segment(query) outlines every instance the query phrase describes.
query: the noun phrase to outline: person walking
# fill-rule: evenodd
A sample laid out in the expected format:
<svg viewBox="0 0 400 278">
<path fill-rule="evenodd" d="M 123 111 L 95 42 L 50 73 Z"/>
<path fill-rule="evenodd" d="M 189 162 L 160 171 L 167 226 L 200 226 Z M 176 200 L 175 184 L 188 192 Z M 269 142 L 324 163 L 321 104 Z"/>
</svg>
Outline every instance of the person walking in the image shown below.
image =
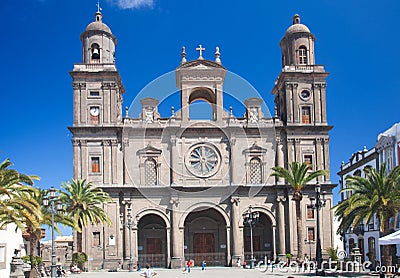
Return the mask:
<svg viewBox="0 0 400 278">
<path fill-rule="evenodd" d="M 190 257 L 187 262 L 187 270 L 189 274 L 191 270 L 192 269 L 190 269 L 193 263 L 192 262 L 190 259 Z"/>
<path fill-rule="evenodd" d="M 151 278 L 157 275 L 158 273 L 153 270 L 150 268 L 150 264 L 146 264 L 146 270 L 141 274 L 139 274 L 143 277 L 147 278 Z"/>
<path fill-rule="evenodd" d="M 205 269 L 206 263 L 204 259 L 201 264 L 202 270 L 203 272 Z"/>
</svg>

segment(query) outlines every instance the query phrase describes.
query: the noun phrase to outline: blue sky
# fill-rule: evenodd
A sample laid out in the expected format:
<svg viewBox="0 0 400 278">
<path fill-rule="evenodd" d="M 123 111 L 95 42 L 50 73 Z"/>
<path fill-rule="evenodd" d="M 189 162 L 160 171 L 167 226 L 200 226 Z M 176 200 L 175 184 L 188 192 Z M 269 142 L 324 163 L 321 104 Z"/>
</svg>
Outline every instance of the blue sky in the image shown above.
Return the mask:
<svg viewBox="0 0 400 278">
<path fill-rule="evenodd" d="M 188 60 L 196 59 L 198 54 L 195 49 L 200 43 L 205 47 L 204 58 L 213 59 L 215 46 L 220 46 L 222 63 L 225 67 L 249 81 L 263 97 L 269 109 L 273 112 L 273 98 L 270 93 L 281 68 L 281 55 L 279 43 L 285 31 L 291 24 L 293 14 L 300 13 L 302 22 L 316 35 L 316 64 L 323 64 L 330 75 L 328 79 L 327 96 L 328 122 L 335 127 L 330 134 L 331 171 L 333 183 L 338 181 L 336 174 L 342 160 L 347 161 L 352 153 L 366 146 L 370 148 L 375 144 L 377 135 L 399 121 L 400 85 L 399 24 L 400 2 L 396 0 L 367 1 L 355 0 L 339 1 L 325 0 L 245 1 L 223 0 L 101 0 L 103 19 L 118 39 L 116 59 L 126 90 L 123 106 L 128 106 L 143 87 L 149 82 L 179 65 L 181 46 L 186 46 Z M 72 157 L 71 136 L 66 126 L 72 125 L 72 94 L 71 79 L 68 73 L 73 67 L 73 63 L 81 62 L 81 44 L 79 37 L 89 23 L 93 21 L 97 0 L 15 0 L 5 1 L 0 6 L 0 23 L 3 29 L 0 50 L 2 54 L 0 73 L 2 84 L 0 106 L 2 119 L 0 123 L 0 159 L 10 158 L 18 171 L 38 175 L 43 179 L 36 184 L 42 187 L 59 186 L 62 182 L 70 179 L 72 174 Z"/>
</svg>

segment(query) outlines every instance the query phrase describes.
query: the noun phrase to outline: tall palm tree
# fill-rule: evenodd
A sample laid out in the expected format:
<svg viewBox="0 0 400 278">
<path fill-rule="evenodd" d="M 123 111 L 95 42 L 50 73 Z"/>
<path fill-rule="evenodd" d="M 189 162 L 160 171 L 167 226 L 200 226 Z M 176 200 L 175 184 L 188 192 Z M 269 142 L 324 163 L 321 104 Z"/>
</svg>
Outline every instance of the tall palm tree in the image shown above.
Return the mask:
<svg viewBox="0 0 400 278">
<path fill-rule="evenodd" d="M 318 170 L 311 173 L 309 164 L 305 163 L 300 163 L 295 161 L 289 164 L 289 169 L 278 166 L 272 168 L 273 172 L 270 176 L 280 177 L 285 179 L 287 183 L 291 186 L 293 190 L 293 194 L 292 199 L 295 203 L 296 214 L 297 230 L 297 244 L 298 252 L 297 256 L 301 261 L 303 258 L 303 243 L 302 222 L 301 207 L 301 203 L 303 196 L 302 191 L 305 185 L 320 176 L 324 176 L 327 172 L 324 170 Z"/>
<path fill-rule="evenodd" d="M 363 222 L 368 223 L 375 214 L 378 219 L 380 226 L 380 230 L 384 236 L 391 232 L 389 222 L 392 217 L 396 223 L 398 212 L 400 209 L 400 166 L 396 166 L 390 173 L 387 173 L 386 166 L 383 162 L 379 170 L 372 168 L 364 169 L 365 177 L 355 176 L 346 176 L 346 188 L 342 189 L 341 192 L 351 191 L 352 195 L 342 202 L 333 207 L 335 214 L 340 222 L 338 233 L 355 227 Z M 390 246 L 385 245 L 383 248 L 383 262 L 386 266 L 391 265 Z"/>
<path fill-rule="evenodd" d="M 112 200 L 109 195 L 100 188 L 96 187 L 90 182 L 86 182 L 86 180 L 72 180 L 72 182 L 68 182 L 62 185 L 63 191 L 60 192 L 62 201 L 66 206 L 68 212 L 76 224 L 77 232 L 77 251 L 82 253 L 82 229 L 92 223 L 96 224 L 105 222 L 111 226 L 111 220 L 102 206 Z"/>
</svg>

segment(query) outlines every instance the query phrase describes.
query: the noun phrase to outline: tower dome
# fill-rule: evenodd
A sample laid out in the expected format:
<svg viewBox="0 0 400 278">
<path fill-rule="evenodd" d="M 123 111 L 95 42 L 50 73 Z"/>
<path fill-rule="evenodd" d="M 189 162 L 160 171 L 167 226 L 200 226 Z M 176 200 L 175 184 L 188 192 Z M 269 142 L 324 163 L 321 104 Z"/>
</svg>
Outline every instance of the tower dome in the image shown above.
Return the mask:
<svg viewBox="0 0 400 278">
<path fill-rule="evenodd" d="M 114 63 L 115 59 L 115 46 L 117 45 L 117 41 L 116 37 L 112 34 L 111 30 L 102 20 L 102 14 L 99 9 L 95 14 L 95 20 L 88 25 L 85 30 L 80 37 L 83 47 L 83 63 L 100 63 L 105 64 L 110 63 Z"/>
<path fill-rule="evenodd" d="M 314 50 L 314 46 L 315 36 L 310 32 L 309 28 L 305 25 L 300 23 L 300 16 L 297 14 L 295 14 L 292 19 L 292 24 L 286 31 L 284 37 L 281 41 L 280 45 L 282 50 L 282 67 L 296 65 L 296 66 L 313 65 L 315 64 Z"/>
<path fill-rule="evenodd" d="M 102 16 L 101 12 L 96 12 L 95 17 L 96 20 L 95 21 L 90 23 L 86 28 L 85 31 L 93 31 L 97 30 L 107 32 L 111 34 L 112 34 L 111 30 L 106 24 L 102 22 Z"/>
<path fill-rule="evenodd" d="M 297 14 L 296 13 L 293 17 L 293 23 L 286 31 L 285 36 L 297 33 L 311 33 L 309 29 L 306 25 L 300 23 L 300 16 Z"/>
</svg>

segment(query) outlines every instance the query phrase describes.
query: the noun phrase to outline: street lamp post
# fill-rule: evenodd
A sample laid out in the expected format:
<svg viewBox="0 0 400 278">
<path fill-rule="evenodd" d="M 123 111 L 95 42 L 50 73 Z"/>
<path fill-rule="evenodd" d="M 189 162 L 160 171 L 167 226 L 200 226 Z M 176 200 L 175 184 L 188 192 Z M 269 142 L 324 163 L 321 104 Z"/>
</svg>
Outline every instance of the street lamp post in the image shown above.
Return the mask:
<svg viewBox="0 0 400 278">
<path fill-rule="evenodd" d="M 248 210 L 247 211 L 243 213 L 243 225 L 249 225 L 250 229 L 250 235 L 251 255 L 251 262 L 250 266 L 252 270 L 254 267 L 254 261 L 253 242 L 253 227 L 259 220 L 259 212 L 257 212 L 253 211 L 252 206 L 250 205 Z"/>
<path fill-rule="evenodd" d="M 320 210 L 325 206 L 326 202 L 326 191 L 321 192 L 321 185 L 317 182 L 316 187 L 315 185 L 316 198 L 312 197 L 310 197 L 311 204 L 312 208 L 317 210 L 316 220 L 317 224 L 316 222 L 317 227 L 316 228 L 317 232 L 316 237 L 316 261 L 317 259 L 316 275 L 324 275 L 325 273 L 321 266 L 322 262 L 322 251 L 320 237 Z M 322 198 L 321 200 L 321 196 L 322 194 Z"/>
<path fill-rule="evenodd" d="M 125 223 L 122 215 L 121 216 L 121 224 L 124 226 L 128 227 L 129 231 L 129 265 L 128 263 L 129 272 L 132 272 L 133 270 L 133 266 L 132 247 L 132 229 L 133 225 L 132 216 L 131 202 L 127 202 L 128 207 L 127 208 L 127 220 Z"/>
<path fill-rule="evenodd" d="M 54 221 L 54 217 L 57 212 L 62 210 L 62 205 L 60 200 L 57 201 L 56 206 L 55 205 L 55 200 L 59 197 L 57 196 L 56 195 L 56 189 L 52 186 L 49 191 L 51 196 L 47 196 L 43 197 L 43 204 L 48 210 L 51 214 L 52 235 L 51 240 L 52 255 L 51 256 L 52 258 L 51 263 L 51 277 L 54 278 L 56 277 L 56 256 L 54 242 L 55 236 Z"/>
</svg>

